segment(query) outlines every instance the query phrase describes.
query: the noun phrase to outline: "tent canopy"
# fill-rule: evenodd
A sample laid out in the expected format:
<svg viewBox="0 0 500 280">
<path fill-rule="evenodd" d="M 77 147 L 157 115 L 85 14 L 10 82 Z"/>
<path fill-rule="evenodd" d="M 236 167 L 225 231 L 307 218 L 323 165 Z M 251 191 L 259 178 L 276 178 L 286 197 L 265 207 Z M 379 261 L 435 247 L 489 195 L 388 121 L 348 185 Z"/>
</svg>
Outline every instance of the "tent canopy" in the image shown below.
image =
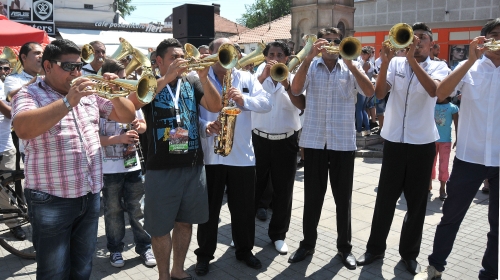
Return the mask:
<svg viewBox="0 0 500 280">
<path fill-rule="evenodd" d="M 4 16 L 0 15 L 0 46 L 20 46 L 28 42 L 32 41 L 37 42 L 41 44 L 46 44 L 50 43 L 49 37 L 45 31 L 22 24 L 9 20 Z"/>
</svg>

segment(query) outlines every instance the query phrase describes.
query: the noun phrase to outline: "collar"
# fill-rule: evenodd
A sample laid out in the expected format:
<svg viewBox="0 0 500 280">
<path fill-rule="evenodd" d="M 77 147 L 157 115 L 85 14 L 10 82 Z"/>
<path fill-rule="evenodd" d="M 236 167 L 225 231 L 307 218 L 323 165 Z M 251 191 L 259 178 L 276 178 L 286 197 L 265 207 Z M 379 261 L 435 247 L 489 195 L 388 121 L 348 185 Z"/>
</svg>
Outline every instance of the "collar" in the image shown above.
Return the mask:
<svg viewBox="0 0 500 280">
<path fill-rule="evenodd" d="M 34 77 L 23 70 L 20 74 L 28 78 L 32 79 Z"/>
<path fill-rule="evenodd" d="M 38 80 L 33 84 L 36 84 L 42 89 L 46 92 L 55 94 L 61 97 L 65 97 L 63 95 L 52 88 L 45 82 L 45 77 L 40 77 L 36 79 Z M 84 98 L 86 97 L 81 97 Z"/>
<path fill-rule="evenodd" d="M 425 69 L 431 62 L 432 60 L 431 61 L 430 56 L 428 56 L 425 61 L 417 63 L 420 65 Z M 405 64 L 409 65 L 409 63 L 407 58 L 405 58 Z"/>
</svg>

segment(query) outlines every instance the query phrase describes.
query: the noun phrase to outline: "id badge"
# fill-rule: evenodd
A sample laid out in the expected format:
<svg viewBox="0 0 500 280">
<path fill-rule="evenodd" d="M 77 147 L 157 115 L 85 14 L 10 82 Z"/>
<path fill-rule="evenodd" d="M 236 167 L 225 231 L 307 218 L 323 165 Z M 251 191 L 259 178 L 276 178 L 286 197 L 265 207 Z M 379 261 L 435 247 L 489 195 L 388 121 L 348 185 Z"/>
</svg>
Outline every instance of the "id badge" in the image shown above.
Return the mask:
<svg viewBox="0 0 500 280">
<path fill-rule="evenodd" d="M 180 154 L 187 153 L 188 151 L 189 131 L 181 127 L 177 127 L 177 128 L 170 129 L 169 134 L 169 153 L 176 154 Z"/>
</svg>

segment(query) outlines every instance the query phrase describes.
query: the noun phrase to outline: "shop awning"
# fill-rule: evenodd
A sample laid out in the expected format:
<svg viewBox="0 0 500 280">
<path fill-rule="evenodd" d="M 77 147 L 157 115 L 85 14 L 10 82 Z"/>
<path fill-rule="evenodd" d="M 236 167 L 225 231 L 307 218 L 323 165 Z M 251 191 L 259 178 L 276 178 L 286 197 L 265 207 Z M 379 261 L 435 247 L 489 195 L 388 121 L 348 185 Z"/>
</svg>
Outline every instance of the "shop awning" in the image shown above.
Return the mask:
<svg viewBox="0 0 500 280">
<path fill-rule="evenodd" d="M 168 38 L 172 38 L 174 34 L 168 33 L 136 32 L 118 31 L 105 31 L 95 30 L 77 29 L 57 28 L 63 39 L 69 39 L 79 46 L 82 46 L 96 40 L 103 42 L 106 46 L 113 45 L 119 45 L 119 38 L 122 37 L 128 41 L 133 47 L 143 49 L 156 48 L 161 41 Z"/>
</svg>

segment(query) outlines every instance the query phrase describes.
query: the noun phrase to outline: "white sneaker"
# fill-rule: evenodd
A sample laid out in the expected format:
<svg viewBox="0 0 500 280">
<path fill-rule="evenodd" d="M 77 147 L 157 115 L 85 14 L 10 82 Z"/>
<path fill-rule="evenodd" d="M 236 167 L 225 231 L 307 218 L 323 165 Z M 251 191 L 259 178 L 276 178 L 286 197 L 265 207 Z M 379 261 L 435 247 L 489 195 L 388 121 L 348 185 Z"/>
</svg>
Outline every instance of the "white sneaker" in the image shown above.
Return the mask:
<svg viewBox="0 0 500 280">
<path fill-rule="evenodd" d="M 274 242 L 275 248 L 280 254 L 284 254 L 283 255 L 288 253 L 288 247 L 284 240 L 278 240 Z"/>
<path fill-rule="evenodd" d="M 437 271 L 435 268 L 435 267 L 430 265 L 424 271 L 419 273 L 420 274 L 415 275 L 413 279 L 416 280 L 424 280 L 441 279 L 442 275 L 442 272 Z"/>
<path fill-rule="evenodd" d="M 152 267 L 157 265 L 157 263 L 153 253 L 150 247 L 145 253 L 141 254 L 140 255 L 140 256 L 143 260 L 145 265 L 148 267 Z"/>
<path fill-rule="evenodd" d="M 235 247 L 233 239 L 230 244 L 230 247 Z"/>
<path fill-rule="evenodd" d="M 110 264 L 115 267 L 123 267 L 124 265 L 124 261 L 121 252 L 110 252 Z"/>
</svg>

